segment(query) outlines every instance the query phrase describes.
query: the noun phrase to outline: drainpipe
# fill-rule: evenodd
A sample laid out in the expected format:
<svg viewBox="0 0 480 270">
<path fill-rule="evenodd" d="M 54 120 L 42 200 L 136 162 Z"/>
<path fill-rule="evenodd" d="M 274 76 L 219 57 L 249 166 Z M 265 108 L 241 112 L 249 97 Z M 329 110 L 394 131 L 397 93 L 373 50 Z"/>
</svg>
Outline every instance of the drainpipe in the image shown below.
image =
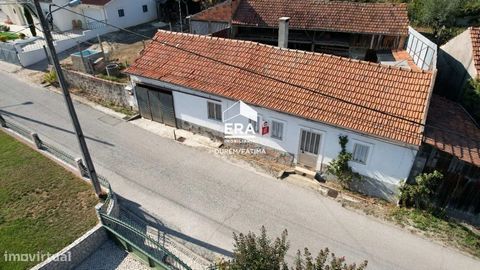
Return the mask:
<svg viewBox="0 0 480 270">
<path fill-rule="evenodd" d="M 278 41 L 278 47 L 283 48 L 288 48 L 288 43 L 289 27 L 289 23 L 290 17 L 281 17 L 280 19 L 279 17 L 279 22 Z"/>
</svg>

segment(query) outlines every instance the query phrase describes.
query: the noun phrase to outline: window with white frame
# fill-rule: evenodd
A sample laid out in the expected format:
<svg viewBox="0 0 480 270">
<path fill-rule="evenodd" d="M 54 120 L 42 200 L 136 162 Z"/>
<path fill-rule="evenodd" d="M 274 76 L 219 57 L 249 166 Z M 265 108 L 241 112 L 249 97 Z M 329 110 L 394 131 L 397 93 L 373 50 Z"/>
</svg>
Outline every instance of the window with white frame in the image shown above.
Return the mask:
<svg viewBox="0 0 480 270">
<path fill-rule="evenodd" d="M 221 104 L 219 104 L 211 102 L 207 102 L 208 106 L 208 118 L 214 120 L 218 121 L 222 121 L 222 113 Z"/>
<path fill-rule="evenodd" d="M 272 120 L 272 128 L 271 137 L 279 140 L 283 140 L 283 138 L 284 124 L 281 122 L 277 122 L 279 121 Z"/>
<path fill-rule="evenodd" d="M 368 155 L 370 150 L 370 146 L 363 144 L 355 143 L 352 155 L 352 161 L 354 161 L 362 164 L 366 164 L 367 162 Z"/>
</svg>

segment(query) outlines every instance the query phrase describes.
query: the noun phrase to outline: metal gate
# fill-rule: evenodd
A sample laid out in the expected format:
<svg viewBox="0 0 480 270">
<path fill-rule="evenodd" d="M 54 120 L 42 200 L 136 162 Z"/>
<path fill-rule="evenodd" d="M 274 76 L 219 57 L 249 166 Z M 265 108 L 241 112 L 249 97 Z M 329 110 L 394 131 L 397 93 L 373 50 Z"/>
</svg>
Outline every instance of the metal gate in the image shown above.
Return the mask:
<svg viewBox="0 0 480 270">
<path fill-rule="evenodd" d="M 301 129 L 300 144 L 298 159 L 299 164 L 307 166 L 312 169 L 315 169 L 319 153 L 320 146 L 321 142 L 321 134 L 312 131 L 307 129 Z"/>
<path fill-rule="evenodd" d="M 143 85 L 136 85 L 136 96 L 139 109 L 141 116 L 144 118 L 171 126 L 176 127 L 176 120 L 173 101 L 173 96 L 171 91 L 167 91 Z"/>
</svg>

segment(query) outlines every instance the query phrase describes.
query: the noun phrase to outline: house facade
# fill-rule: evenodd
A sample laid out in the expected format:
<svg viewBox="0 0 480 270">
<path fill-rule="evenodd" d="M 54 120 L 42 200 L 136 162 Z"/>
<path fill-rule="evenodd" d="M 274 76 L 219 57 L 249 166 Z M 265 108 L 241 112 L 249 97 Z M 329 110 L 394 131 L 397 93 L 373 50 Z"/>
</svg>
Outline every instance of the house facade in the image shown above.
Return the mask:
<svg viewBox="0 0 480 270">
<path fill-rule="evenodd" d="M 152 21 L 157 19 L 157 0 L 83 0 L 80 5 L 73 7 L 66 7 L 80 14 L 75 14 L 65 10 L 58 9 L 58 6 L 65 6 L 70 0 L 40 0 L 43 13 L 47 14 L 52 11 L 53 24 L 56 30 L 62 32 L 80 29 L 97 29 L 106 27 L 102 22 L 106 22 L 119 27 L 129 27 Z M 23 4 L 9 6 L 3 10 L 13 23 L 19 25 L 26 25 L 27 23 L 23 14 Z M 83 16 L 94 18 L 91 19 Z"/>
<path fill-rule="evenodd" d="M 255 135 L 247 139 L 248 143 L 257 145 L 277 154 L 291 156 L 293 163 L 306 167 L 314 171 L 324 171 L 326 166 L 340 151 L 339 136 L 349 136 L 347 150 L 353 153 L 352 168 L 366 179 L 371 186 L 364 192 L 389 199 L 395 194 L 399 182 L 408 177 L 421 141 L 422 128 L 420 124 L 425 118 L 434 76 L 434 72 L 418 72 L 321 54 L 279 48 L 252 42 L 159 31 L 152 43 L 148 45 L 142 56 L 127 70 L 135 84 L 135 93 L 142 116 L 154 121 L 204 134 L 223 140 L 226 136 L 226 124 L 223 112 L 241 100 L 257 112 L 257 122 L 246 119 L 234 120 L 254 125 Z M 205 59 L 184 50 L 200 53 Z"/>
<path fill-rule="evenodd" d="M 210 34 L 244 40 L 248 40 L 277 46 L 282 23 L 279 18 L 289 18 L 287 34 L 285 38 L 288 48 L 331 54 L 363 60 L 376 61 L 376 53 L 386 50 L 395 50 L 404 48 L 408 35 L 408 13 L 406 4 L 364 3 L 341 1 L 304 1 L 296 0 L 292 1 L 280 0 L 230 0 L 194 15 L 190 17 L 191 34 Z"/>
</svg>

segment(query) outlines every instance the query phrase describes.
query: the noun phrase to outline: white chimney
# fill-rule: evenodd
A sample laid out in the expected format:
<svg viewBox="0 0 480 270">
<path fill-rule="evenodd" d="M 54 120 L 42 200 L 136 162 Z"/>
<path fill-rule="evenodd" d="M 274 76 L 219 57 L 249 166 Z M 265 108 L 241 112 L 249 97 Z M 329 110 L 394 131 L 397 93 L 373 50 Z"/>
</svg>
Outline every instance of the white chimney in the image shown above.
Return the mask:
<svg viewBox="0 0 480 270">
<path fill-rule="evenodd" d="M 278 42 L 278 47 L 284 48 L 288 48 L 288 43 L 289 27 L 289 23 L 290 17 L 282 17 L 280 18 L 279 19 L 279 23 Z"/>
</svg>

